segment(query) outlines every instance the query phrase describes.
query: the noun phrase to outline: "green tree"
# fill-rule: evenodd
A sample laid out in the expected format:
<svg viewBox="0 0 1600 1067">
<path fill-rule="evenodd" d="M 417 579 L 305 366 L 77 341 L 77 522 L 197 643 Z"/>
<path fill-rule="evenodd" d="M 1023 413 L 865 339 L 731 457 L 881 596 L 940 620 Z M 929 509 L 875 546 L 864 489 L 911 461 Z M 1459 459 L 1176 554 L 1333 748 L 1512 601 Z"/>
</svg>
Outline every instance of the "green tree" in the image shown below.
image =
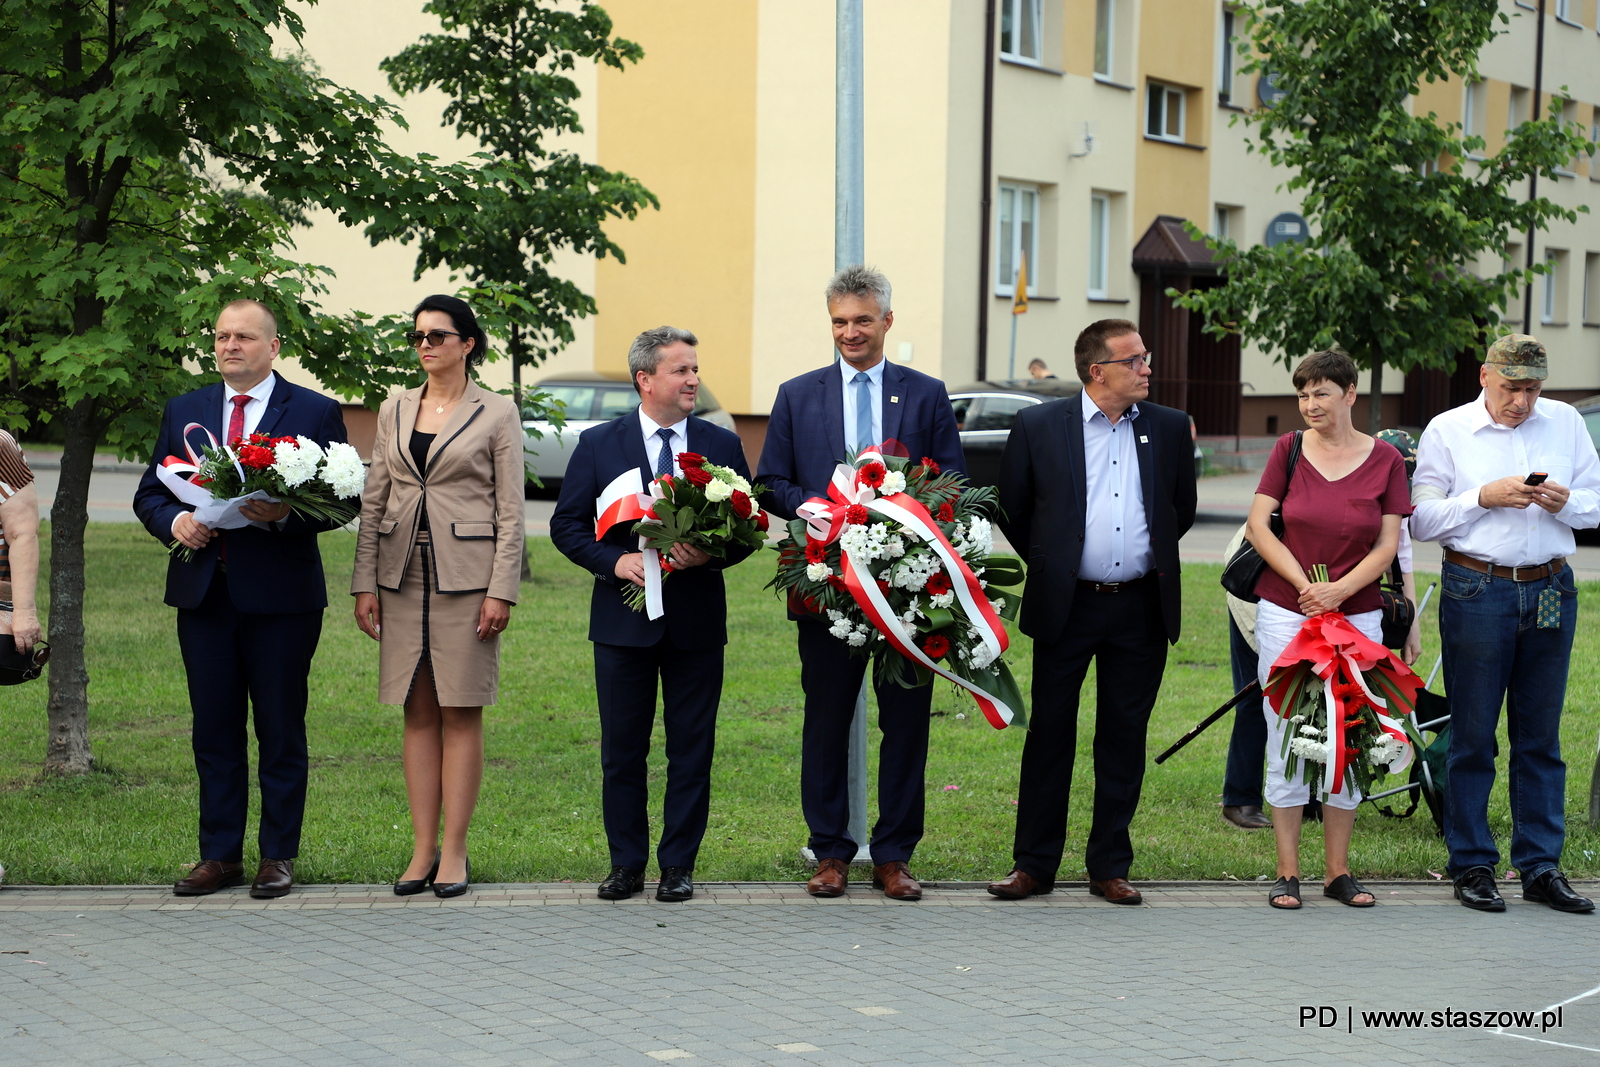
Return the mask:
<svg viewBox="0 0 1600 1067">
<path fill-rule="evenodd" d="M 1487 143 L 1433 114 L 1414 114 L 1409 100 L 1425 82 L 1474 79 L 1478 52 L 1507 20 L 1495 0 L 1303 0 L 1285 5 L 1253 0 L 1242 4 L 1241 73 L 1270 74 L 1283 95 L 1272 106 L 1235 117 L 1252 129 L 1250 148 L 1292 172 L 1283 187 L 1301 193 L 1312 236 L 1305 242 L 1241 250 L 1233 240 L 1210 240 L 1227 272 L 1223 287 L 1174 295 L 1178 304 L 1206 316 L 1214 333 L 1236 332 L 1289 364 L 1308 352 L 1337 343 L 1372 374 L 1371 429 L 1379 429 L 1383 368 L 1443 367 L 1496 323 L 1529 272 L 1515 268 L 1479 278 L 1470 271 L 1487 252 L 1503 258 L 1509 236 L 1577 216 L 1548 199 L 1520 199 L 1518 187 L 1536 173 L 1547 177 L 1591 147 L 1575 126 L 1563 128 L 1558 118 L 1520 124 L 1497 153 L 1479 158 Z"/>
<path fill-rule="evenodd" d="M 333 317 L 318 310 L 325 272 L 292 259 L 291 229 L 303 206 L 326 207 L 345 225 L 364 226 L 372 241 L 423 236 L 448 244 L 475 225 L 479 188 L 498 188 L 509 179 L 489 159 L 448 166 L 399 154 L 384 144 L 382 122 L 404 123 L 393 107 L 335 86 L 304 61 L 273 55 L 274 29 L 299 42 L 304 26 L 283 0 L 0 0 L 0 248 L 0 367 L 9 386 L 0 397 L 0 419 L 23 428 L 36 420 L 59 421 L 65 442 L 51 528 L 49 773 L 82 773 L 93 765 L 88 736 L 88 674 L 85 667 L 83 542 L 88 486 L 95 450 L 104 444 L 126 455 L 147 455 L 165 398 L 215 380 L 208 336 L 213 318 L 226 299 L 251 295 L 275 306 L 289 349 L 327 388 L 374 404 L 394 386 L 415 380 L 415 361 L 384 326 L 360 315 Z"/>
<path fill-rule="evenodd" d="M 417 272 L 442 265 L 461 271 L 472 284 L 475 298 L 494 312 L 510 352 L 514 387 L 521 402 L 521 367 L 535 365 L 573 339 L 572 319 L 595 313 L 595 302 L 574 283 L 551 272 L 552 259 L 558 248 L 623 260 L 623 251 L 605 235 L 603 224 L 659 205 L 654 195 L 626 174 L 609 171 L 547 143 L 553 136 L 582 130 L 574 104 L 581 93 L 569 75 L 580 58 L 620 69 L 644 55 L 637 44 L 611 36 L 612 22 L 602 9 L 586 2 L 558 7 L 525 0 L 429 0 L 423 10 L 439 17 L 445 35 L 428 35 L 380 65 L 401 95 L 438 87 L 451 98 L 441 125 L 454 127 L 458 137 L 473 137 L 499 165 L 498 182 L 480 187 L 477 213 L 459 232 L 418 234 Z"/>
</svg>

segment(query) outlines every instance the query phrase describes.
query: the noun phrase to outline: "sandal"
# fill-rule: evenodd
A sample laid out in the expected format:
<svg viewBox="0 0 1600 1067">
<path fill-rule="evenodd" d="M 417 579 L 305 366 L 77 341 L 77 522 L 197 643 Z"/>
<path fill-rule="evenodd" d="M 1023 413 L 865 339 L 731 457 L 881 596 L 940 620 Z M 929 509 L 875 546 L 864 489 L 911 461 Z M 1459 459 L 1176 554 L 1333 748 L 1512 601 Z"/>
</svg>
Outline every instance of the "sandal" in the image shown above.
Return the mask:
<svg viewBox="0 0 1600 1067">
<path fill-rule="evenodd" d="M 1355 897 L 1362 894 L 1372 895 L 1369 891 L 1351 876 L 1344 873 L 1325 885 L 1323 892 L 1324 897 L 1335 899 L 1348 906 L 1361 908 L 1374 906 L 1376 902 L 1375 898 L 1367 901 L 1356 901 Z"/>
<path fill-rule="evenodd" d="M 1297 876 L 1279 877 L 1269 892 L 1269 903 L 1271 907 L 1286 910 L 1292 910 L 1299 909 L 1302 905 L 1300 895 L 1299 880 Z M 1293 904 L 1285 904 L 1277 902 L 1279 897 L 1288 897 L 1293 900 Z"/>
</svg>

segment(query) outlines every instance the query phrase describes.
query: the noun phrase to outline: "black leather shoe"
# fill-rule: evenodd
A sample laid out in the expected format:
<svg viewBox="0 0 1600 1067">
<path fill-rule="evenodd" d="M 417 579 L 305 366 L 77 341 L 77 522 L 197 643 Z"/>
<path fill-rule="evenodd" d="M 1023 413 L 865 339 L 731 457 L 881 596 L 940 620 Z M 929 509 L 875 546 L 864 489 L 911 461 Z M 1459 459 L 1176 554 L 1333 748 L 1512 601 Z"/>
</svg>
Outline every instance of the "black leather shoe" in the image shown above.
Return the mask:
<svg viewBox="0 0 1600 1067">
<path fill-rule="evenodd" d="M 463 895 L 469 890 L 471 882 L 470 857 L 464 861 L 464 877 L 462 881 L 447 885 L 443 885 L 435 881 L 433 885 L 433 892 L 436 897 L 443 899 Z"/>
<path fill-rule="evenodd" d="M 1237 806 L 1225 805 L 1221 810 L 1225 820 L 1242 829 L 1272 828 L 1271 819 L 1265 814 L 1260 806 L 1250 805 L 1241 805 Z"/>
<path fill-rule="evenodd" d="M 659 885 L 655 895 L 658 901 L 667 902 L 682 902 L 691 899 L 693 895 L 692 868 L 670 866 L 662 869 Z"/>
<path fill-rule="evenodd" d="M 393 890 L 396 896 L 406 896 L 419 894 L 433 884 L 437 876 L 440 860 L 440 854 L 436 852 L 435 858 L 429 871 L 424 878 L 398 881 L 394 884 Z"/>
<path fill-rule="evenodd" d="M 1493 869 L 1483 866 L 1468 868 L 1454 880 L 1454 896 L 1466 907 L 1481 911 L 1504 912 L 1505 903 L 1496 886 Z"/>
<path fill-rule="evenodd" d="M 1575 893 L 1567 879 L 1559 870 L 1550 869 L 1523 886 L 1523 900 L 1546 904 L 1556 910 L 1573 913 L 1587 913 L 1595 910 L 1594 902 Z"/>
<path fill-rule="evenodd" d="M 644 887 L 643 870 L 620 866 L 613 866 L 607 878 L 599 884 L 597 894 L 599 898 L 609 900 L 622 900 L 630 898 L 633 894 L 642 892 Z"/>
</svg>

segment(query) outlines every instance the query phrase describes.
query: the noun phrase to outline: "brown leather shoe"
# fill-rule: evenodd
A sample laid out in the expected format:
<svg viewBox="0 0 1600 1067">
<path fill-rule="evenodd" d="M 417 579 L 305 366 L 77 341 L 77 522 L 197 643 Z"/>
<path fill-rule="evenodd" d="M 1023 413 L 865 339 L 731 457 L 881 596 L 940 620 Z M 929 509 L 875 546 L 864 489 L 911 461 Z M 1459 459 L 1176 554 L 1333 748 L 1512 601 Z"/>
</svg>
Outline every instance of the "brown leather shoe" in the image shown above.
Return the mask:
<svg viewBox="0 0 1600 1067">
<path fill-rule="evenodd" d="M 220 889 L 243 885 L 245 878 L 242 863 L 211 860 L 201 860 L 193 869 L 189 875 L 174 884 L 173 891 L 175 895 L 184 896 L 210 895 Z"/>
<path fill-rule="evenodd" d="M 1261 807 L 1252 805 L 1223 805 L 1222 814 L 1225 820 L 1243 829 L 1271 828 L 1272 823 Z"/>
<path fill-rule="evenodd" d="M 1137 905 L 1142 903 L 1142 896 L 1129 882 L 1126 878 L 1114 878 L 1099 881 L 1091 880 L 1089 886 L 1091 895 L 1103 897 L 1110 903 L 1129 905 Z"/>
<path fill-rule="evenodd" d="M 293 883 L 293 859 L 263 858 L 254 881 L 251 886 L 249 895 L 256 899 L 273 899 L 283 897 L 289 893 Z"/>
<path fill-rule="evenodd" d="M 882 889 L 886 896 L 892 899 L 907 901 L 916 901 L 922 899 L 921 885 L 910 875 L 906 861 L 893 861 L 873 867 L 873 886 Z"/>
<path fill-rule="evenodd" d="M 1035 895 L 1047 894 L 1053 892 L 1054 882 L 1042 882 L 1019 870 L 1014 869 L 1003 880 L 990 884 L 987 888 L 989 893 L 1002 899 L 1019 900 Z"/>
<path fill-rule="evenodd" d="M 848 881 L 848 865 L 845 860 L 837 858 L 824 858 L 819 861 L 816 873 L 808 882 L 806 888 L 809 894 L 819 897 L 838 897 L 845 894 Z"/>
</svg>

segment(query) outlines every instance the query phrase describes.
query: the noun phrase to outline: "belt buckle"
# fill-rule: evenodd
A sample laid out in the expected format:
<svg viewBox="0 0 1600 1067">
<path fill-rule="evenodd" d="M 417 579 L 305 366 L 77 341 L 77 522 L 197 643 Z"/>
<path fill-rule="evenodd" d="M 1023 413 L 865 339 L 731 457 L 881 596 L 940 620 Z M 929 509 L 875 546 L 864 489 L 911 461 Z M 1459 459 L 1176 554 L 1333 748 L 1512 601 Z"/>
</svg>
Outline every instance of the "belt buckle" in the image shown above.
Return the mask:
<svg viewBox="0 0 1600 1067">
<path fill-rule="evenodd" d="M 1096 591 L 1102 593 L 1109 593 L 1114 594 L 1119 593 L 1121 588 L 1124 583 L 1118 582 L 1111 582 L 1107 583 L 1096 583 Z"/>
<path fill-rule="evenodd" d="M 1518 577 L 1519 570 L 1524 569 L 1530 569 L 1514 565 L 1508 569 L 1510 569 L 1510 580 L 1517 582 L 1523 580 Z"/>
</svg>

